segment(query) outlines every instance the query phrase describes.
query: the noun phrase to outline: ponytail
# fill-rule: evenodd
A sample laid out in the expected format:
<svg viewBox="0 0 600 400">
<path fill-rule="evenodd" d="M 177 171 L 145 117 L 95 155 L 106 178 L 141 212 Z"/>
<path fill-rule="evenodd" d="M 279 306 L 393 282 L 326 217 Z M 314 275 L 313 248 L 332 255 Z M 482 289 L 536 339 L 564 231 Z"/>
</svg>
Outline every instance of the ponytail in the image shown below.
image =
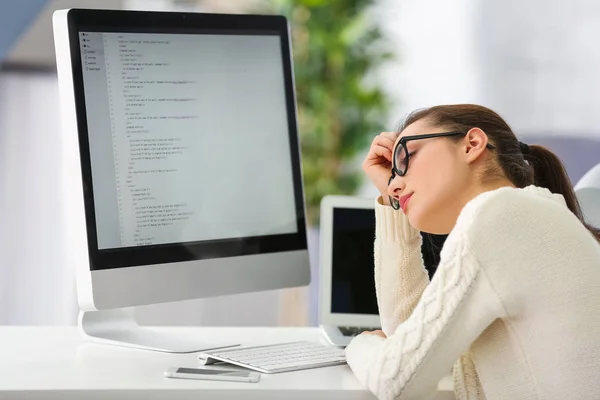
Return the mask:
<svg viewBox="0 0 600 400">
<path fill-rule="evenodd" d="M 530 145 L 527 153 L 525 157 L 533 171 L 533 184 L 537 186 L 546 188 L 553 193 L 561 194 L 564 198 L 568 207 L 586 227 L 596 239 L 600 242 L 600 229 L 594 227 L 586 223 L 578 200 L 571 182 L 567 174 L 565 167 L 558 157 L 551 151 L 544 147 L 539 145 Z"/>
</svg>

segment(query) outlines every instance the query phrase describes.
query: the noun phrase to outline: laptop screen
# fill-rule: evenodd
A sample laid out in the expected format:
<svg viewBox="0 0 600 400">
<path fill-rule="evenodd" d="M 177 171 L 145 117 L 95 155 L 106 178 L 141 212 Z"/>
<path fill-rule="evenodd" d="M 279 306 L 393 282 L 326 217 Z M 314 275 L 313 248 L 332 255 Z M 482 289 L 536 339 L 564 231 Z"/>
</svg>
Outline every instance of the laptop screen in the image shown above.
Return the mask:
<svg viewBox="0 0 600 400">
<path fill-rule="evenodd" d="M 374 260 L 375 214 L 373 209 L 333 208 L 332 268 L 332 287 L 331 312 L 349 314 L 367 314 L 378 315 L 378 309 L 375 290 L 374 275 Z"/>
<path fill-rule="evenodd" d="M 358 314 L 365 314 L 378 315 L 378 310 L 375 288 L 374 271 L 375 213 L 373 209 L 345 208 L 333 208 L 332 268 L 331 313 Z M 423 260 L 431 280 L 439 262 L 440 252 L 446 238 L 445 235 L 422 234 L 423 238 L 422 250 Z"/>
</svg>

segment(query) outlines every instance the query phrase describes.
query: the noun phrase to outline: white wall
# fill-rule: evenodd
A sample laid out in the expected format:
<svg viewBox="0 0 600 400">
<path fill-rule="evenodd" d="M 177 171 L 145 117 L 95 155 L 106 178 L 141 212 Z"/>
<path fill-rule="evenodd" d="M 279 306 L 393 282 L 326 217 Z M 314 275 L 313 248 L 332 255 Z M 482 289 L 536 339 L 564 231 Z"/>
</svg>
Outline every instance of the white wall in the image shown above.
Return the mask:
<svg viewBox="0 0 600 400">
<path fill-rule="evenodd" d="M 476 12 L 477 34 L 476 51 L 482 71 L 482 98 L 485 103 L 507 117 L 515 131 L 528 134 L 560 136 L 567 135 L 600 138 L 600 79 L 598 75 L 600 68 L 600 48 L 597 43 L 600 36 L 600 2 L 586 0 L 558 1 L 536 0 L 505 0 L 501 1 L 479 1 Z"/>
<path fill-rule="evenodd" d="M 60 324 L 71 323 L 76 316 L 74 276 L 63 261 L 65 249 L 63 243 L 61 196 L 61 178 L 59 170 L 59 127 L 57 107 L 57 88 L 55 75 L 5 74 L 0 76 L 0 289 L 0 324 Z"/>
<path fill-rule="evenodd" d="M 600 130 L 600 78 L 600 47 L 596 44 L 600 33 L 600 6 L 598 2 L 586 0 L 563 1 L 531 0 L 524 2 L 517 0 L 490 1 L 478 0 L 423 0 L 419 1 L 397 0 L 381 0 L 375 11 L 375 18 L 379 21 L 400 56 L 398 60 L 383 68 L 380 79 L 392 96 L 394 104 L 390 122 L 390 128 L 408 112 L 420 107 L 441 104 L 474 102 L 485 105 L 501 113 L 517 131 L 529 134 L 590 136 L 597 137 Z"/>
</svg>

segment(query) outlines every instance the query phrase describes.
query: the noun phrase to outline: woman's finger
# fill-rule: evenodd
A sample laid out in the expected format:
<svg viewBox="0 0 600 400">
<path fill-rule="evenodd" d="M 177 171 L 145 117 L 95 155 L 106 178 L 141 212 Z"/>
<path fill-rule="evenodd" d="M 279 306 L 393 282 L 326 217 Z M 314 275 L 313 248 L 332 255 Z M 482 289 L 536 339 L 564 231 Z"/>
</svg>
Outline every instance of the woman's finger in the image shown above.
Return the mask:
<svg viewBox="0 0 600 400">
<path fill-rule="evenodd" d="M 391 139 L 394 143 L 398 137 L 400 133 L 400 132 L 395 131 L 397 132 L 383 132 L 379 135 L 386 136 L 384 137 Z"/>
<path fill-rule="evenodd" d="M 372 146 L 371 148 L 371 152 L 376 156 L 385 158 L 387 161 L 391 162 L 392 160 L 392 154 L 391 150 L 387 147 L 376 144 L 376 145 Z"/>
<path fill-rule="evenodd" d="M 391 150 L 393 149 L 395 142 L 395 141 L 388 137 L 382 135 L 378 135 L 376 143 L 378 144 L 387 147 Z"/>
</svg>

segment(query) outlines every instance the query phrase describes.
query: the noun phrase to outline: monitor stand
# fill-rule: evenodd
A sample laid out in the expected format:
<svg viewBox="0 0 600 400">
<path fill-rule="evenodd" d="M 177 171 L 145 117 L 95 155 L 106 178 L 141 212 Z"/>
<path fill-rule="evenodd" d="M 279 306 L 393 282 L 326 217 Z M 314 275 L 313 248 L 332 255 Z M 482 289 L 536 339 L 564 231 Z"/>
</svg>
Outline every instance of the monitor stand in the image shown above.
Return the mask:
<svg viewBox="0 0 600 400">
<path fill-rule="evenodd" d="M 139 326 L 134 315 L 134 307 L 96 311 L 80 311 L 78 321 L 79 328 L 84 335 L 90 338 L 95 342 L 142 349 L 174 353 L 189 353 L 215 349 L 239 346 L 239 344 L 223 343 L 208 343 L 162 332 Z"/>
</svg>

